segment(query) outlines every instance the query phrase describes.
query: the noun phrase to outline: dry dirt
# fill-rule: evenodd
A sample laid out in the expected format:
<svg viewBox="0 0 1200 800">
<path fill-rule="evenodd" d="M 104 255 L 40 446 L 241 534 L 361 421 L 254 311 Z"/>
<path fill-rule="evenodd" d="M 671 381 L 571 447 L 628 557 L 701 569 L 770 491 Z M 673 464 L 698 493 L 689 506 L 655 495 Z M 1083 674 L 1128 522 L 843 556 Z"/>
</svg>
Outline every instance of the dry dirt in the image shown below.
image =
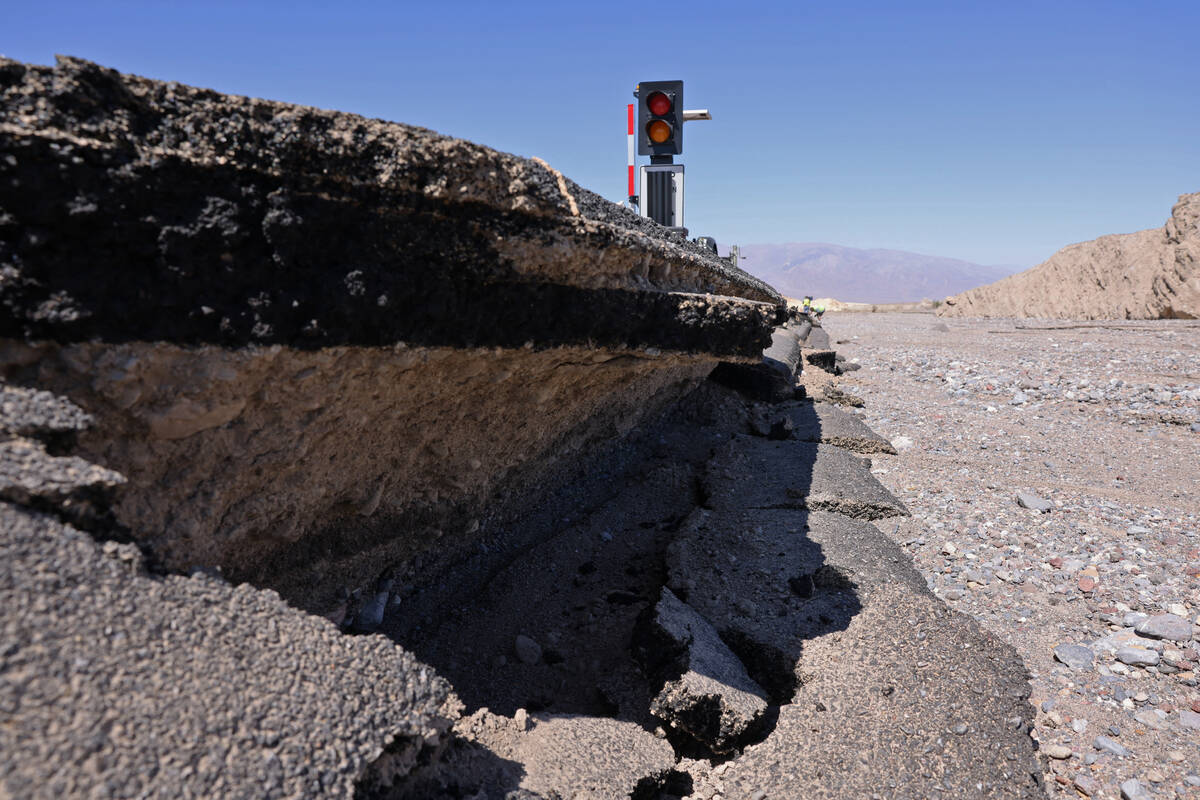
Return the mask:
<svg viewBox="0 0 1200 800">
<path fill-rule="evenodd" d="M 1181 195 L 1163 228 L 1107 236 L 1063 248 L 1046 261 L 1030 270 L 949 298 L 938 310 L 942 316 L 975 317 L 1015 317 L 1072 319 L 1147 319 L 1200 317 L 1200 193 Z"/>
<path fill-rule="evenodd" d="M 1200 691 L 1197 687 L 1200 548 L 1200 324 L 1178 321 L 1030 325 L 1009 320 L 940 320 L 928 314 L 826 314 L 825 325 L 837 349 L 862 367 L 840 379 L 844 389 L 864 397 L 863 419 L 901 452 L 874 458 L 874 473 L 913 512 L 913 518 L 880 526 L 910 553 L 932 589 L 953 608 L 968 614 L 1017 650 L 1032 674 L 1033 700 L 1039 708 L 1035 734 L 1045 755 L 1051 796 L 1200 798 Z M 1155 625 L 1174 624 L 1167 637 L 1146 635 L 1145 618 Z M 1046 512 L 1019 505 L 1017 493 L 1026 493 L 1029 506 L 1045 501 Z"/>
</svg>

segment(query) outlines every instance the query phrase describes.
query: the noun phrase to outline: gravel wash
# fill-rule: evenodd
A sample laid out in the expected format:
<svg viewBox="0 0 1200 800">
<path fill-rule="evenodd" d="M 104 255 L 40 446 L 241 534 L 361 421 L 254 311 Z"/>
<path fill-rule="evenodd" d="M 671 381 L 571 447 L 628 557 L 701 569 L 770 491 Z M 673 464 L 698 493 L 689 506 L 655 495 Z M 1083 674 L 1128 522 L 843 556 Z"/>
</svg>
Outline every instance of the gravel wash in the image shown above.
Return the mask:
<svg viewBox="0 0 1200 800">
<path fill-rule="evenodd" d="M 1015 647 L 1030 670 L 1038 720 L 1035 729 L 1051 797 L 1134 798 L 1200 798 L 1200 507 L 1200 323 L 1185 320 L 1069 323 L 1022 320 L 940 320 L 930 314 L 829 314 L 824 325 L 845 363 L 861 365 L 838 379 L 844 389 L 865 399 L 865 408 L 852 410 L 892 443 L 900 454 L 872 456 L 874 474 L 913 512 L 911 519 L 876 523 L 908 551 L 935 594 Z"/>
</svg>

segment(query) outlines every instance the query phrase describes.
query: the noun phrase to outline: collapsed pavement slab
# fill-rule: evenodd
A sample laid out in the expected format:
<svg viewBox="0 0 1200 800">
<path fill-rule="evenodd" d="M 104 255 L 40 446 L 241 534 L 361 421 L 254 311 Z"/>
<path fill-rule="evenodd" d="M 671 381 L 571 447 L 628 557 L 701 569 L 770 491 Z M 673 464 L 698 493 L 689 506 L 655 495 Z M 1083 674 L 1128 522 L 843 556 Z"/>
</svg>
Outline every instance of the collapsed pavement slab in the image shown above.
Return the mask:
<svg viewBox="0 0 1200 800">
<path fill-rule="evenodd" d="M 825 443 L 858 453 L 868 454 L 881 453 L 895 455 L 896 451 L 889 441 L 872 430 L 861 419 L 830 404 L 807 401 L 781 406 L 776 412 L 787 416 L 792 422 L 793 438 L 803 441 Z"/>
<path fill-rule="evenodd" d="M 796 686 L 805 642 L 829 631 L 845 628 L 851 618 L 861 610 L 861 600 L 854 588 L 853 574 L 827 560 L 817 540 L 833 537 L 873 544 L 871 525 L 836 514 L 788 509 L 699 511 L 686 522 L 667 552 L 668 587 L 711 623 L 747 667 L 751 676 L 771 693 L 774 703 L 789 703 Z"/>
<path fill-rule="evenodd" d="M 809 348 L 805 348 L 803 352 L 803 357 L 805 364 L 829 373 L 837 374 L 836 352 L 832 350 L 826 350 Z"/>
<path fill-rule="evenodd" d="M 821 326 L 818 325 L 813 327 L 805 340 L 805 348 L 814 350 L 827 351 L 831 351 L 831 343 L 829 335 Z"/>
<path fill-rule="evenodd" d="M 669 585 L 712 623 L 761 683 L 786 701 L 772 730 L 761 743 L 748 746 L 722 776 L 728 796 L 749 797 L 762 790 L 769 797 L 928 797 L 940 792 L 956 797 L 1040 798 L 1039 769 L 1029 732 L 1033 714 L 1026 671 L 1015 653 L 966 617 L 951 612 L 931 594 L 903 552 L 873 525 L 834 514 L 776 509 L 701 513 L 686 525 L 668 554 Z"/>
<path fill-rule="evenodd" d="M 773 331 L 770 346 L 764 350 L 761 360 L 757 363 L 722 362 L 712 374 L 713 380 L 757 400 L 769 402 L 779 402 L 791 399 L 795 396 L 796 377 L 801 367 L 801 339 L 795 330 L 782 325 Z"/>
<path fill-rule="evenodd" d="M 709 507 L 719 510 L 743 508 L 790 508 L 833 511 L 864 519 L 873 519 L 908 514 L 907 509 L 871 474 L 868 462 L 840 447 L 794 440 L 773 441 L 749 436 L 739 436 L 734 439 L 710 462 L 705 479 Z"/>
<path fill-rule="evenodd" d="M 706 619 L 664 587 L 659 600 L 645 620 L 634 642 L 645 668 L 655 683 L 662 682 L 662 687 L 652 701 L 651 710 L 654 715 L 716 753 L 730 753 L 756 733 L 768 708 L 766 693 L 747 674 L 744 666 L 722 641 L 716 631 Z"/>
<path fill-rule="evenodd" d="M 692 389 L 721 361 L 757 362 L 783 312 L 783 299 L 764 283 L 665 229 L 579 187 L 550 166 L 410 126 L 125 75 L 85 61 L 61 57 L 53 69 L 0 59 L 0 362 L 11 386 L 67 396 L 96 421 L 79 439 L 79 456 L 126 476 L 112 509 L 117 520 L 167 568 L 219 567 L 230 577 L 276 588 L 292 601 L 319 612 L 334 607 L 341 587 L 371 586 L 384 569 L 396 568 L 398 584 L 412 584 L 477 550 L 492 521 L 517 508 Z"/>
</svg>

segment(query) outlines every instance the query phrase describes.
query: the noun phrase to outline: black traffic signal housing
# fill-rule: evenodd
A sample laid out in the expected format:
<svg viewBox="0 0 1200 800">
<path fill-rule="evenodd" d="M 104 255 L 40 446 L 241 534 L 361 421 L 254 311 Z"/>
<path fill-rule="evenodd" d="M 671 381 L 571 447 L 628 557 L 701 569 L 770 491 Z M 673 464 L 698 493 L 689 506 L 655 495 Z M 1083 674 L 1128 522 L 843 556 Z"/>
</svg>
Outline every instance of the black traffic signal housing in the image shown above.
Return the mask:
<svg viewBox="0 0 1200 800">
<path fill-rule="evenodd" d="M 682 153 L 683 113 L 683 81 L 647 81 L 639 83 L 636 94 L 638 98 L 638 126 L 636 131 L 639 155 L 663 156 L 678 155 Z"/>
</svg>

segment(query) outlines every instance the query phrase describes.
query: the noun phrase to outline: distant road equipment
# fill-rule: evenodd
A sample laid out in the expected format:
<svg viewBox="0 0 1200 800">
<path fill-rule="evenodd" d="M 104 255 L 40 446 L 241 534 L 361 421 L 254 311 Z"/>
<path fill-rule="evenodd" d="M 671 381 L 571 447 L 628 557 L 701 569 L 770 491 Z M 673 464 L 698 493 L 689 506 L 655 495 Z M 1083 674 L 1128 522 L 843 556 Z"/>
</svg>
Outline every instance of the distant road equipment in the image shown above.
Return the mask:
<svg viewBox="0 0 1200 800">
<path fill-rule="evenodd" d="M 707 109 L 683 111 L 683 81 L 645 81 L 638 84 L 633 93 L 638 102 L 627 107 L 629 147 L 628 157 L 629 201 L 639 209 L 639 213 L 686 236 L 688 231 L 684 225 L 684 164 L 674 164 L 673 157 L 682 153 L 683 122 L 695 120 L 710 120 L 711 116 Z M 640 167 L 641 195 L 637 194 L 635 182 L 635 155 L 649 155 L 651 163 Z"/>
</svg>

